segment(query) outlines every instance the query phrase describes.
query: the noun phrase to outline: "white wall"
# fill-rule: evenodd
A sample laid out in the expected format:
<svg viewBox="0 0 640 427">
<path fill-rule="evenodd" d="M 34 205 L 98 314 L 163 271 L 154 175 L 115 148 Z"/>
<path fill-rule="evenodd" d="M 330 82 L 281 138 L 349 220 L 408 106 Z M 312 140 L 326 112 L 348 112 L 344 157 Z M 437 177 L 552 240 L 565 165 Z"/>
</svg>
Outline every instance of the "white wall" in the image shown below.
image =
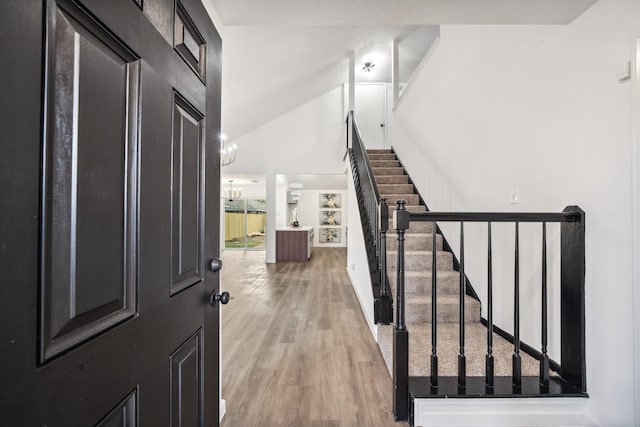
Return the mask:
<svg viewBox="0 0 640 427">
<path fill-rule="evenodd" d="M 596 418 L 613 427 L 634 425 L 632 292 L 631 221 L 631 86 L 616 79 L 621 68 L 631 57 L 634 41 L 640 31 L 639 3 L 629 0 L 602 0 L 568 26 L 442 26 L 440 42 L 393 114 L 393 146 L 432 210 L 517 211 L 560 211 L 567 205 L 579 204 L 586 212 L 586 345 L 589 412 Z M 538 324 L 539 242 L 531 246 L 526 242 L 540 231 L 525 229 L 522 266 L 523 340 L 536 347 L 539 342 Z M 470 230 L 466 250 L 469 276 L 481 297 L 486 295 L 484 230 Z M 496 268 L 496 288 L 504 293 L 503 304 L 496 303 L 498 326 L 511 331 L 513 265 Z M 514 254 L 510 229 L 493 241 L 501 252 Z M 519 189 L 520 204 L 510 205 L 508 199 L 509 188 Z M 558 358 L 558 334 L 552 336 L 552 356 Z M 448 233 L 449 241 L 457 249 L 456 233 Z M 552 240 L 557 241 L 557 230 L 551 230 Z M 552 285 L 557 296 L 557 281 Z"/>
<path fill-rule="evenodd" d="M 357 198 L 353 181 L 351 168 L 349 165 L 347 184 L 347 203 L 346 207 L 348 212 L 347 261 L 347 272 L 364 314 L 370 329 L 377 342 L 377 326 L 374 322 L 374 308 L 372 286 L 368 266 L 365 242 L 361 222 Z"/>
<path fill-rule="evenodd" d="M 346 111 L 343 115 L 343 88 L 341 86 L 269 122 L 240 138 L 228 142 L 238 144 L 238 156 L 236 161 L 225 168 L 225 173 L 231 175 L 235 173 L 250 174 L 276 173 L 281 174 L 337 174 L 345 172 L 342 160 L 346 147 L 345 124 Z"/>
<path fill-rule="evenodd" d="M 343 87 L 341 86 L 285 114 L 238 139 L 229 142 L 238 144 L 238 156 L 236 162 L 225 168 L 225 173 L 231 175 L 235 173 L 248 174 L 267 174 L 267 234 L 266 263 L 275 263 L 275 235 L 276 221 L 280 227 L 286 225 L 287 219 L 283 217 L 277 217 L 279 209 L 286 213 L 286 207 L 276 201 L 276 174 L 292 175 L 297 174 L 339 174 L 344 172 L 344 164 L 342 160 L 346 146 L 345 121 L 346 114 L 343 110 Z"/>
</svg>

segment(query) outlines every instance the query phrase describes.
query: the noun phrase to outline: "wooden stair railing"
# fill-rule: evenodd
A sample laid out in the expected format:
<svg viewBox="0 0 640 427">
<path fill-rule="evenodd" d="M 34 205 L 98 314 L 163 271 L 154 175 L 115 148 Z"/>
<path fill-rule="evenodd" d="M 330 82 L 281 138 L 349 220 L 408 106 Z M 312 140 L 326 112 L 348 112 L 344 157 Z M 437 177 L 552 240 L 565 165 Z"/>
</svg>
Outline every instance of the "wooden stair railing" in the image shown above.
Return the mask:
<svg viewBox="0 0 640 427">
<path fill-rule="evenodd" d="M 386 233 L 388 229 L 388 207 L 385 199 L 380 197 L 373 173 L 354 114 L 350 111 L 347 121 L 348 126 L 352 126 L 352 146 L 348 149 L 363 231 L 365 242 L 374 299 L 374 323 L 379 324 L 391 324 L 393 316 L 393 305 L 386 272 Z"/>
<path fill-rule="evenodd" d="M 495 213 L 473 212 L 408 212 L 405 200 L 399 200 L 393 214 L 393 222 L 397 235 L 397 284 L 393 374 L 394 388 L 394 414 L 397 420 L 410 420 L 412 401 L 417 398 L 432 397 L 586 397 L 585 334 L 585 225 L 585 212 L 577 206 L 569 206 L 559 213 Z M 459 333 L 457 373 L 455 377 L 438 375 L 437 314 L 436 308 L 437 280 L 436 270 L 437 254 L 435 232 L 432 241 L 432 296 L 431 371 L 428 377 L 409 377 L 408 355 L 409 351 L 409 333 L 405 324 L 405 297 L 404 293 L 405 275 L 405 233 L 413 221 L 431 223 L 434 231 L 438 223 L 449 222 L 459 223 L 460 228 Z M 487 264 L 488 268 L 488 305 L 486 367 L 484 376 L 468 376 L 466 370 L 465 337 L 465 311 L 466 279 L 464 271 L 464 224 L 473 222 L 486 223 L 488 240 Z M 493 321 L 493 278 L 492 267 L 494 260 L 492 252 L 491 229 L 492 223 L 514 223 L 514 259 L 513 348 L 511 376 L 495 376 L 492 351 Z M 539 376 L 523 376 L 521 370 L 520 313 L 520 223 L 540 223 L 542 232 L 541 277 L 542 296 L 541 307 L 541 350 L 539 354 Z M 557 375 L 550 376 L 549 369 L 551 362 L 547 353 L 548 319 L 547 260 L 547 223 L 560 223 L 560 297 L 561 363 L 557 365 Z"/>
</svg>

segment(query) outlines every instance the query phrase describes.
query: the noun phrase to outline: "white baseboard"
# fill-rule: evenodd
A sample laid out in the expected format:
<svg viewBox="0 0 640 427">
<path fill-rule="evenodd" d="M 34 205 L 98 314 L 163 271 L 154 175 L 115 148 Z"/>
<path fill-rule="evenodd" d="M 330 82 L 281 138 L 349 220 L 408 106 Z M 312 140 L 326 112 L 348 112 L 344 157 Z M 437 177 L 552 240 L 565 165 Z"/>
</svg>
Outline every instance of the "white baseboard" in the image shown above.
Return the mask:
<svg viewBox="0 0 640 427">
<path fill-rule="evenodd" d="M 351 271 L 347 266 L 347 273 L 351 283 L 361 307 L 362 313 L 363 313 L 371 332 L 376 342 L 378 341 L 378 328 L 374 321 L 374 319 L 370 319 L 367 314 L 367 310 L 365 308 L 365 301 L 363 297 L 360 293 L 357 286 L 355 284 L 355 278 L 351 275 Z"/>
<path fill-rule="evenodd" d="M 461 398 L 457 399 L 416 399 L 414 403 L 414 425 L 418 427 L 441 426 L 466 426 L 470 427 L 501 426 L 565 426 L 598 427 L 602 426 L 587 414 L 586 405 L 586 399 L 578 398 L 534 398 L 518 399 Z"/>
<path fill-rule="evenodd" d="M 224 399 L 220 399 L 219 414 L 219 421 L 221 422 L 223 419 L 226 413 L 226 400 Z"/>
</svg>

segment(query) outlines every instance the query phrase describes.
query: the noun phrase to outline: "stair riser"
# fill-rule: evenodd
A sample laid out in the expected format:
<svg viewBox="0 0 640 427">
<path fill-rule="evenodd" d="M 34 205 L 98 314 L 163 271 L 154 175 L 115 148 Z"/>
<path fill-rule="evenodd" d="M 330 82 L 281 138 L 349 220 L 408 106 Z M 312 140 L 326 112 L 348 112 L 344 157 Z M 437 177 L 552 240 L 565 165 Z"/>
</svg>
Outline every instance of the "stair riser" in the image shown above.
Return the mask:
<svg viewBox="0 0 640 427">
<path fill-rule="evenodd" d="M 379 153 L 377 154 L 368 154 L 370 161 L 379 160 L 397 160 L 396 156 L 392 153 Z"/>
<path fill-rule="evenodd" d="M 382 175 L 380 176 L 389 175 L 405 175 L 404 171 L 405 170 L 401 167 L 378 168 L 372 167 L 374 176 Z"/>
<path fill-rule="evenodd" d="M 405 204 L 415 206 L 419 205 L 419 194 L 397 194 L 387 194 L 383 196 L 387 198 L 388 205 L 396 205 L 397 200 L 403 200 L 407 203 Z"/>
<path fill-rule="evenodd" d="M 386 197 L 387 194 L 414 194 L 414 186 L 411 184 L 378 184 L 378 190 L 381 197 Z"/>
<path fill-rule="evenodd" d="M 432 235 L 415 235 L 411 233 L 405 233 L 405 250 L 432 250 Z M 387 250 L 393 251 L 397 251 L 397 234 L 393 233 L 392 236 L 387 236 Z M 443 250 L 442 239 L 442 235 L 436 235 L 436 250 Z"/>
<path fill-rule="evenodd" d="M 376 183 L 379 185 L 390 184 L 409 184 L 409 177 L 405 175 L 383 175 L 381 176 L 375 176 Z"/>
<path fill-rule="evenodd" d="M 389 167 L 400 167 L 400 165 L 399 161 L 395 160 L 370 160 L 370 165 L 371 163 L 372 168 Z"/>
<path fill-rule="evenodd" d="M 426 272 L 419 276 L 412 276 L 414 275 L 405 276 L 405 294 L 421 294 L 430 293 L 432 285 L 430 272 Z M 436 276 L 437 282 L 436 287 L 438 294 L 457 294 L 459 291 L 459 276 L 451 275 L 447 275 L 445 276 Z M 394 289 L 396 289 L 397 270 L 393 269 L 388 269 L 387 272 L 389 279 L 389 285 Z"/>
<path fill-rule="evenodd" d="M 405 232 L 405 236 L 411 233 L 432 233 L 432 222 L 410 222 L 409 227 Z M 392 221 L 389 221 L 389 227 L 387 233 L 387 240 L 393 239 L 397 239 L 397 232 L 393 228 Z M 392 213 L 390 213 L 390 218 L 392 217 Z"/>
<path fill-rule="evenodd" d="M 432 258 L 430 252 L 426 253 L 405 253 L 405 271 L 414 271 L 431 270 Z M 438 252 L 436 259 L 438 270 L 451 270 L 453 267 L 452 258 L 452 254 L 448 252 Z M 393 252 L 388 252 L 387 263 L 388 268 L 395 269 L 397 264 L 397 254 Z"/>
<path fill-rule="evenodd" d="M 423 205 L 419 205 L 415 204 L 417 205 L 406 205 L 406 209 L 411 212 L 425 212 L 427 208 Z M 393 211 L 395 210 L 396 204 L 396 200 L 393 200 L 387 199 L 388 207 L 389 219 L 391 220 L 393 217 Z"/>
<path fill-rule="evenodd" d="M 421 322 L 430 323 L 432 314 L 431 303 L 419 303 L 407 301 L 405 305 L 406 310 L 405 315 L 407 323 L 414 323 Z M 459 319 L 459 303 L 449 304 L 438 303 L 437 321 L 443 323 L 458 323 Z M 480 322 L 480 307 L 478 302 L 468 297 L 465 304 L 465 322 Z"/>
</svg>

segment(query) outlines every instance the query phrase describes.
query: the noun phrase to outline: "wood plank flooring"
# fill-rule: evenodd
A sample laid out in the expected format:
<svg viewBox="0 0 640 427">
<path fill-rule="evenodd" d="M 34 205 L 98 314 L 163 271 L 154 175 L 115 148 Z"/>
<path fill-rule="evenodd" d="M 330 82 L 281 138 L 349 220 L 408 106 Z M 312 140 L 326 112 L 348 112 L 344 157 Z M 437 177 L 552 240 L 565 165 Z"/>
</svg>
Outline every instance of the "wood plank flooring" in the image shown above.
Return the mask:
<svg viewBox="0 0 640 427">
<path fill-rule="evenodd" d="M 392 412 L 392 383 L 379 349 L 368 328 L 346 272 L 346 250 L 341 248 L 314 248 L 312 259 L 306 263 L 292 263 L 264 264 L 264 252 L 225 251 L 223 255 L 222 290 L 229 291 L 234 299 L 223 308 L 222 335 L 223 380 L 222 396 L 227 402 L 227 411 L 221 427 L 275 426 L 348 427 L 362 426 L 379 427 L 391 426 L 404 427 L 408 424 L 394 422 Z"/>
</svg>

